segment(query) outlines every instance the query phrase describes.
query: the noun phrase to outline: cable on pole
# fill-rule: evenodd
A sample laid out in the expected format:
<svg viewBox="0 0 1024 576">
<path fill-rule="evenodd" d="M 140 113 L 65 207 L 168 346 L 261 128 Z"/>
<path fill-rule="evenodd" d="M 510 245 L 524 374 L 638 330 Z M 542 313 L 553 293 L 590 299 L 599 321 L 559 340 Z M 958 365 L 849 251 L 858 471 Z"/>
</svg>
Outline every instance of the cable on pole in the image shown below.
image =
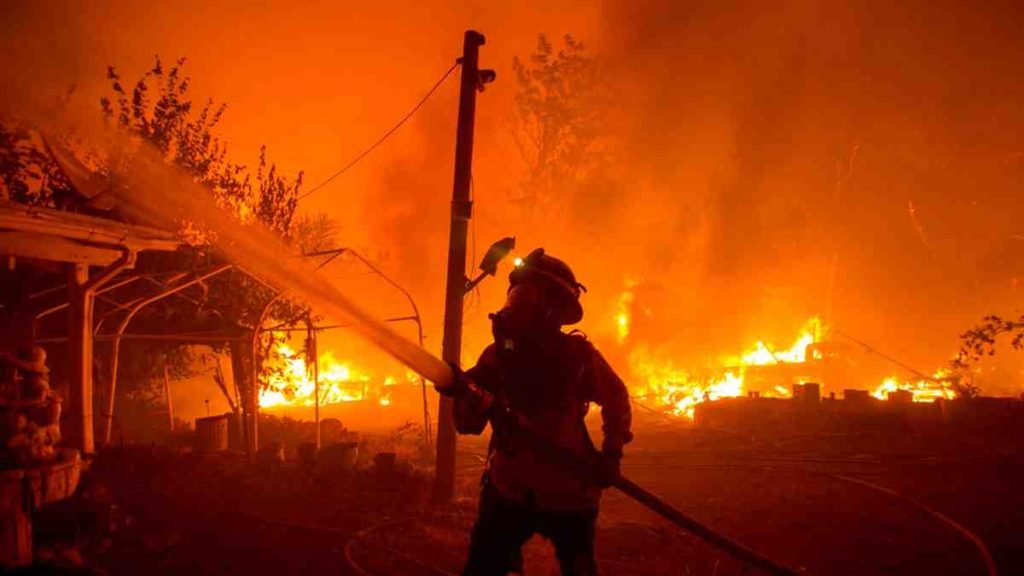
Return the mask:
<svg viewBox="0 0 1024 576">
<path fill-rule="evenodd" d="M 459 65 L 461 61 L 457 60 L 427 92 L 408 113 L 386 132 L 379 139 L 344 166 L 320 183 L 309 190 L 299 195 L 297 200 L 301 200 L 320 190 L 336 178 L 340 176 L 360 162 L 361 160 L 372 152 L 393 134 L 418 111 Z"/>
</svg>

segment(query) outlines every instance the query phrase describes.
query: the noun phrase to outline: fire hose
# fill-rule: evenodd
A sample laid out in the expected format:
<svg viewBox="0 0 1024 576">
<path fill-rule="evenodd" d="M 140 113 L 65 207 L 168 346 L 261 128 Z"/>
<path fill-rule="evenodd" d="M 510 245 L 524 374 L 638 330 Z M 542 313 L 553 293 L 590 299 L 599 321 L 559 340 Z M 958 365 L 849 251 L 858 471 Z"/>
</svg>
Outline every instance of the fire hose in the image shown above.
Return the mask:
<svg viewBox="0 0 1024 576">
<path fill-rule="evenodd" d="M 711 529 L 624 476 L 620 475 L 611 483 L 613 487 L 640 504 L 686 531 L 747 564 L 775 576 L 795 576 L 807 573 L 804 571 L 787 567 L 740 543 Z M 583 478 L 593 478 L 595 474 L 592 463 L 577 454 L 559 446 L 534 431 L 527 420 L 520 415 L 513 413 L 507 413 L 503 421 L 517 437 L 528 442 L 549 460 L 561 464 Z"/>
<path fill-rule="evenodd" d="M 774 575 L 796 575 L 806 573 L 782 565 L 752 549 L 723 535 L 718 533 L 683 513 L 660 498 L 623 476 L 612 485 L 618 490 L 652 511 L 695 536 L 746 563 Z"/>
</svg>

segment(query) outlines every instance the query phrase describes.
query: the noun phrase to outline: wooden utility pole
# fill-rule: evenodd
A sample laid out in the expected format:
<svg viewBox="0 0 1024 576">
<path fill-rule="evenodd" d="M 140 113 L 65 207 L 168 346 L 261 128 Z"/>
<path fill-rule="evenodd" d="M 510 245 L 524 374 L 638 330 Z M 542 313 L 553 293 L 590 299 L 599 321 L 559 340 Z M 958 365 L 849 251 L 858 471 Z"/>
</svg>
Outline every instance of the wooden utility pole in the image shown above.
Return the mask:
<svg viewBox="0 0 1024 576">
<path fill-rule="evenodd" d="M 464 48 L 461 60 L 461 82 L 458 117 L 447 275 L 442 359 L 452 365 L 460 366 L 464 299 L 466 284 L 465 277 L 468 224 L 473 210 L 470 198 L 476 95 L 481 79 L 478 66 L 479 48 L 486 43 L 484 35 L 468 29 L 464 36 Z M 453 418 L 453 404 L 451 398 L 441 397 L 438 414 L 435 472 L 434 501 L 439 504 L 448 503 L 454 495 L 455 474 L 456 436 Z"/>
</svg>

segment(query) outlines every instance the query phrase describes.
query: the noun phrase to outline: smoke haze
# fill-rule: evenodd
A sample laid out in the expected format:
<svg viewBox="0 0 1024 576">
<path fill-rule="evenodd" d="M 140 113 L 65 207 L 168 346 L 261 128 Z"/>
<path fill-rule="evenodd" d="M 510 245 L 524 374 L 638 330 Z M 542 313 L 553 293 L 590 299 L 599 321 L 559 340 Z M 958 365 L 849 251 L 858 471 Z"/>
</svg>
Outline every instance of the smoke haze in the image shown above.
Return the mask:
<svg viewBox="0 0 1024 576">
<path fill-rule="evenodd" d="M 201 3 L 5 3 L 3 33 L 4 77 L 20 80 L 2 93 L 8 104 L 28 92 L 57 94 L 74 83 L 77 101 L 91 107 L 102 90 L 105 65 L 114 64 L 131 80 L 150 64 L 152 55 L 188 57 L 195 92 L 230 104 L 223 126 L 236 159 L 252 163 L 261 142 L 287 171 L 306 170 L 307 182 L 317 184 L 379 136 L 422 95 L 459 54 L 463 29 L 476 28 L 487 35 L 480 63 L 498 71 L 498 80 L 479 96 L 474 174 L 476 259 L 494 239 L 515 234 L 523 252 L 541 245 L 570 262 L 587 288 L 583 329 L 621 366 L 631 345 L 643 342 L 686 365 L 736 351 L 759 338 L 786 343 L 811 315 L 930 373 L 956 350 L 956 336 L 984 314 L 1021 311 L 1024 145 L 1023 12 L 1016 3 L 870 2 L 852 4 L 639 1 L 594 3 L 549 2 L 506 7 L 484 2 L 401 4 Z M 326 212 L 340 222 L 339 242 L 367 252 L 413 293 L 425 317 L 428 348 L 439 350 L 458 85 L 451 79 L 409 124 L 355 169 L 302 203 L 302 210 Z M 538 218 L 509 200 L 524 172 L 509 134 L 514 92 L 511 57 L 528 57 L 542 31 L 555 41 L 570 32 L 602 59 L 618 103 L 607 112 L 609 130 L 619 141 L 615 181 L 586 190 L 567 191 L 569 209 L 554 222 Z M 489 341 L 486 312 L 498 307 L 505 293 L 502 272 L 468 300 L 465 357 L 472 358 Z M 380 317 L 404 315 L 406 303 L 354 268 L 340 267 L 327 275 L 355 287 Z M 629 282 L 635 282 L 631 340 L 620 346 L 614 338 L 617 303 Z M 1019 390 L 1021 361 L 1011 356 L 1012 386 Z M 339 332 L 334 347 L 366 351 Z"/>
<path fill-rule="evenodd" d="M 955 336 L 984 312 L 1020 310 L 1019 277 L 1022 271 L 1019 238 L 1024 197 L 1020 190 L 1024 159 L 1024 112 L 1019 105 L 1024 85 L 1012 72 L 1023 64 L 1021 8 L 1010 3 L 966 7 L 953 3 L 869 3 L 848 7 L 812 2 L 787 3 L 781 8 L 741 3 L 641 2 L 614 4 L 607 9 L 601 34 L 624 82 L 635 92 L 630 164 L 657 191 L 655 202 L 677 215 L 676 228 L 697 242 L 690 259 L 671 261 L 669 278 L 696 278 L 693 294 L 668 289 L 667 299 L 691 296 L 690 306 L 669 306 L 682 316 L 680 324 L 723 336 L 761 339 L 813 315 L 919 364 L 939 364 L 955 347 Z"/>
</svg>

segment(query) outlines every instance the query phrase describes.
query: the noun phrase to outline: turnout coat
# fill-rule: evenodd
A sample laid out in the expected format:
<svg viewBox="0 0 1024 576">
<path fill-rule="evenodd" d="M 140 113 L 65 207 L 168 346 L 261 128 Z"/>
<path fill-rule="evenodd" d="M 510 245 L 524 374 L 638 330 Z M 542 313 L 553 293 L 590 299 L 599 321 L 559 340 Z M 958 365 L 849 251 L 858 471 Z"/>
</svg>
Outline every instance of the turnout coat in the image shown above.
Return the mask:
<svg viewBox="0 0 1024 576">
<path fill-rule="evenodd" d="M 518 344 L 515 350 L 500 350 L 494 343 L 484 350 L 476 365 L 465 373 L 479 387 L 491 393 L 512 411 L 526 418 L 534 431 L 548 440 L 583 457 L 591 457 L 595 450 L 584 421 L 591 403 L 600 405 L 603 425 L 602 450 L 607 454 L 621 456 L 623 446 L 632 439 L 629 395 L 625 385 L 594 346 L 581 335 L 556 332 L 542 341 Z M 595 483 L 579 477 L 558 462 L 554 462 L 502 429 L 501 419 L 496 420 L 467 402 L 456 400 L 454 413 L 457 432 L 464 434 L 480 434 L 491 419 L 492 433 L 486 479 L 506 499 L 544 509 L 597 509 L 601 491 Z"/>
</svg>

